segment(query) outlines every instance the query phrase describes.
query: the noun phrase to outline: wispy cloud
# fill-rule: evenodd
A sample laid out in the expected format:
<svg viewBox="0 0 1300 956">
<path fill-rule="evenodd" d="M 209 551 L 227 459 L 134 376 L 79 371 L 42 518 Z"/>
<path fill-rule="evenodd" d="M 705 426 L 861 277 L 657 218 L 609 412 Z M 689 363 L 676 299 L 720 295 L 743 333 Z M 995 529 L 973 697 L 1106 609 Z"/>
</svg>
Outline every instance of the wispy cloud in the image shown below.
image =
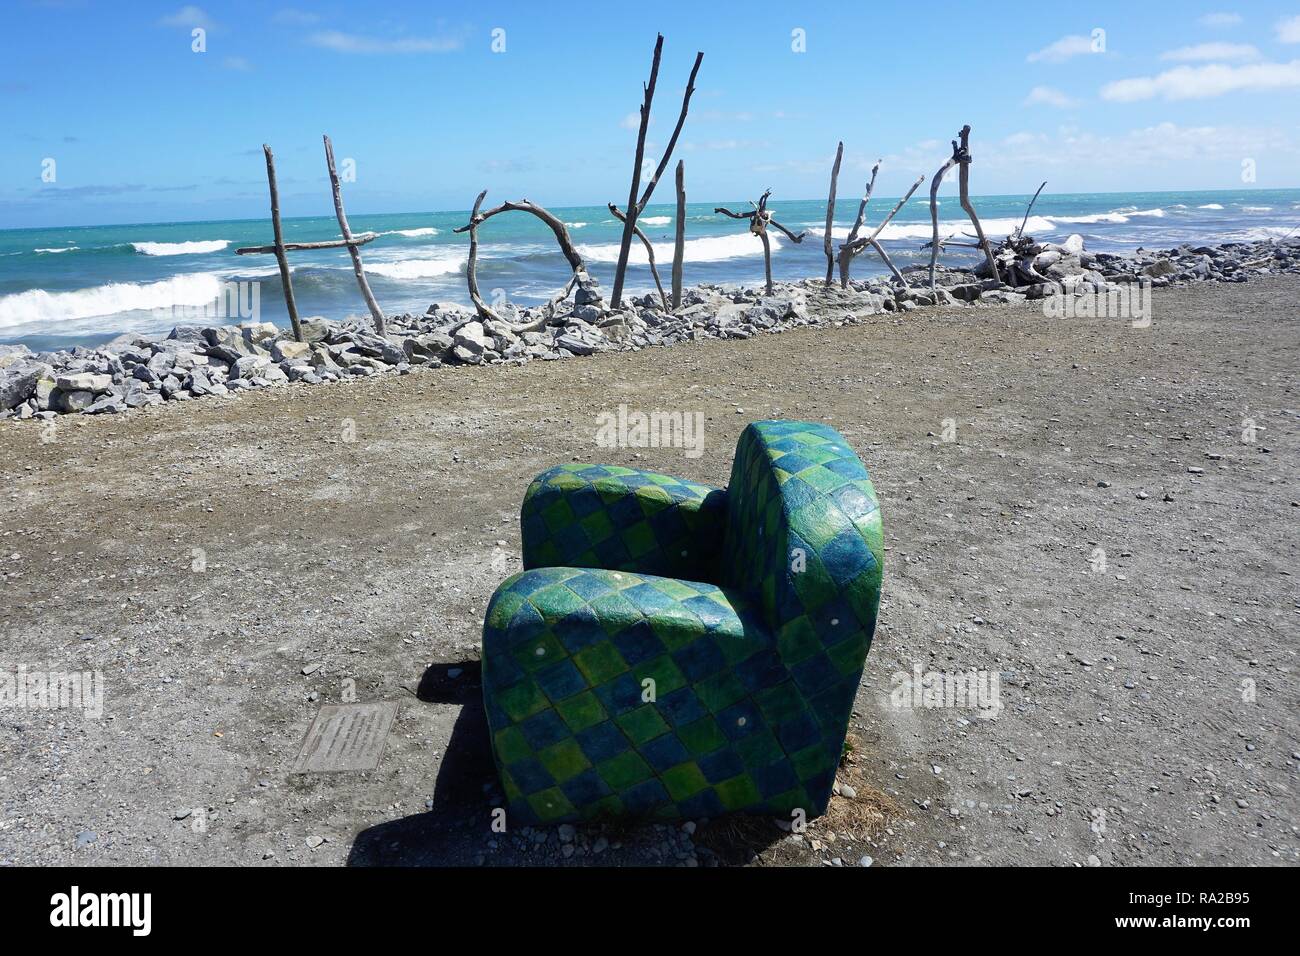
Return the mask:
<svg viewBox="0 0 1300 956">
<path fill-rule="evenodd" d="M 1261 55 L 1257 48 L 1249 44 L 1221 42 L 1208 42 L 1174 49 L 1161 54 L 1161 60 L 1189 62 L 1228 61 L 1236 60 L 1241 61 L 1258 59 Z"/>
<path fill-rule="evenodd" d="M 463 47 L 463 37 L 447 35 L 442 36 L 383 38 L 356 34 L 335 30 L 314 32 L 307 39 L 308 44 L 342 53 L 363 54 L 443 53 L 456 51 Z"/>
<path fill-rule="evenodd" d="M 1277 38 L 1282 43 L 1300 43 L 1300 15 L 1280 20 L 1275 27 Z"/>
<path fill-rule="evenodd" d="M 629 130 L 635 130 L 639 129 L 640 123 L 640 116 L 638 112 L 630 112 L 623 117 L 619 123 L 621 128 Z"/>
<path fill-rule="evenodd" d="M 161 18 L 158 22 L 161 26 L 181 27 L 189 29 L 199 27 L 209 30 L 216 28 L 216 22 L 201 8 L 195 5 L 186 5 L 176 11 Z"/>
<path fill-rule="evenodd" d="M 1088 54 L 1093 52 L 1093 41 L 1089 36 L 1079 35 L 1067 35 L 1039 50 L 1029 54 L 1026 58 L 1028 62 L 1040 62 L 1059 63 L 1076 56 Z"/>
<path fill-rule="evenodd" d="M 321 18 L 318 14 L 293 8 L 285 8 L 276 12 L 272 18 L 273 23 L 285 25 L 307 26 L 319 22 Z"/>
<path fill-rule="evenodd" d="M 1082 168 L 1094 172 L 1104 170 L 1159 171 L 1199 162 L 1236 171 L 1241 157 L 1269 155 L 1278 164 L 1292 164 L 1300 158 L 1300 143 L 1283 129 L 1228 126 L 1181 126 L 1168 121 L 1154 125 L 1111 134 L 1099 134 L 1064 125 L 1054 132 L 1022 132 L 1007 137 L 980 150 L 980 161 L 989 169 L 1017 171 L 1030 168 L 1076 176 Z"/>
<path fill-rule="evenodd" d="M 1181 66 L 1151 77 L 1133 77 L 1109 83 L 1101 89 L 1102 99 L 1119 102 L 1131 102 L 1159 97 L 1169 100 L 1202 99 L 1239 91 L 1264 91 L 1300 87 L 1300 59 L 1285 63 L 1265 63 L 1236 66 L 1214 64 L 1198 67 Z"/>
<path fill-rule="evenodd" d="M 250 72 L 254 69 L 252 63 L 242 56 L 228 56 L 222 60 L 222 66 L 226 69 L 239 72 Z"/>
<path fill-rule="evenodd" d="M 1034 86 L 1024 101 L 1024 105 L 1045 105 L 1060 109 L 1069 109 L 1078 105 L 1078 101 L 1059 90 L 1048 86 Z"/>
<path fill-rule="evenodd" d="M 1239 25 L 1243 19 L 1238 13 L 1224 12 L 1212 12 L 1198 17 L 1198 22 L 1203 26 L 1211 28 L 1224 28 Z"/>
</svg>

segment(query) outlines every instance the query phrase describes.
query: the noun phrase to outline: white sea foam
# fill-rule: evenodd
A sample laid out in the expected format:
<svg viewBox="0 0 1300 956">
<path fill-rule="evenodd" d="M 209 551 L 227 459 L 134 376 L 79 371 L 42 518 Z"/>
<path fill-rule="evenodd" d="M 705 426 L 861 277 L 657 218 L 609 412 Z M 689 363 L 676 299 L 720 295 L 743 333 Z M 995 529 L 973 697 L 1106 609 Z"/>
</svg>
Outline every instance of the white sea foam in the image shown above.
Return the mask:
<svg viewBox="0 0 1300 956">
<path fill-rule="evenodd" d="M 1207 203 L 1209 204 L 1200 205 L 1196 208 L 1210 210 L 1220 210 L 1225 209 L 1223 205 L 1216 203 Z"/>
<path fill-rule="evenodd" d="M 433 259 L 407 259 L 390 262 L 365 263 L 366 272 L 400 280 L 420 279 L 452 274 L 460 272 L 467 260 L 462 254 L 452 257 Z"/>
<path fill-rule="evenodd" d="M 1114 212 L 1076 216 L 1066 216 L 1054 215 L 1050 218 L 1054 221 L 1078 224 L 1101 223 L 1126 223 L 1130 220 L 1126 214 Z"/>
<path fill-rule="evenodd" d="M 432 227 L 424 227 L 415 229 L 393 230 L 379 233 L 379 235 L 399 235 L 411 238 L 434 236 L 439 235 L 439 230 Z"/>
<path fill-rule="evenodd" d="M 75 251 L 80 248 L 76 246 L 68 246 L 70 247 L 54 248 L 38 248 L 34 250 L 36 253 L 49 254 L 63 253 L 69 251 Z"/>
<path fill-rule="evenodd" d="M 223 250 L 231 244 L 228 240 L 212 240 L 210 241 L 192 241 L 176 243 L 148 242 L 131 242 L 132 247 L 138 252 L 150 256 L 168 256 L 209 253 Z"/>
<path fill-rule="evenodd" d="M 1243 205 L 1242 208 L 1243 212 L 1252 213 L 1272 212 L 1273 207 L 1269 206 L 1263 206 Z"/>
<path fill-rule="evenodd" d="M 685 241 L 683 250 L 685 262 L 712 262 L 761 255 L 762 243 L 758 237 L 745 232 L 737 234 L 693 239 Z M 612 263 L 617 261 L 620 249 L 618 242 L 608 244 L 579 246 L 578 250 L 584 258 L 594 262 Z M 674 251 L 673 243 L 652 243 L 658 261 L 663 262 L 672 258 Z M 631 248 L 629 261 L 639 264 L 646 264 L 648 260 L 643 246 L 636 242 Z M 776 236 L 769 233 L 769 239 L 774 252 L 783 244 Z"/>
<path fill-rule="evenodd" d="M 933 236 L 931 222 L 907 223 L 890 222 L 878 238 L 888 240 L 917 239 L 929 239 Z M 1007 236 L 1020 227 L 1021 218 L 981 219 L 981 226 L 987 236 Z M 1040 216 L 1030 216 L 1025 225 L 1025 232 L 1031 235 L 1059 232 L 1052 218 Z M 939 230 L 942 239 L 957 233 L 974 233 L 973 226 L 968 219 L 940 221 Z M 848 239 L 849 227 L 837 227 L 832 228 L 832 239 Z M 820 237 L 824 235 L 823 227 L 809 227 L 808 234 Z M 860 232 L 860 236 L 870 235 L 876 227 L 867 223 Z"/>
<path fill-rule="evenodd" d="M 572 229 L 577 229 L 586 227 L 589 224 L 586 222 L 566 222 L 565 226 Z"/>
<path fill-rule="evenodd" d="M 638 223 L 655 226 L 660 225 L 666 225 L 672 221 L 673 216 L 651 216 L 649 217 L 642 217 L 638 218 Z"/>
<path fill-rule="evenodd" d="M 1277 239 L 1294 238 L 1297 234 L 1298 227 L 1276 226 L 1266 226 L 1262 227 L 1253 227 L 1225 233 L 1219 238 L 1227 240 L 1234 240 L 1255 241 Z"/>
<path fill-rule="evenodd" d="M 0 297 L 0 328 L 36 322 L 58 322 L 139 310 L 148 311 L 180 305 L 197 306 L 214 302 L 221 293 L 221 285 L 217 276 L 205 273 L 191 273 L 152 283 L 113 283 L 85 289 L 53 293 L 40 289 Z"/>
</svg>

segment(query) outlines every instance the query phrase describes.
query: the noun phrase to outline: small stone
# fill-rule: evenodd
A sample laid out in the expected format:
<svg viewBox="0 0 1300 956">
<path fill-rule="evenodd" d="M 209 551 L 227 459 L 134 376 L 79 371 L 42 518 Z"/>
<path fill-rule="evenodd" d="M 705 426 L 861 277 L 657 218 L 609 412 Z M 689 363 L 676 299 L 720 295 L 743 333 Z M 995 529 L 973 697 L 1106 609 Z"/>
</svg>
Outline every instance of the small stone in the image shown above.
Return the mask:
<svg viewBox="0 0 1300 956">
<path fill-rule="evenodd" d="M 861 867 L 869 867 L 873 865 L 874 861 L 870 855 L 864 855 L 859 859 L 858 864 Z"/>
<path fill-rule="evenodd" d="M 315 849 L 321 846 L 325 842 L 325 838 L 316 835 L 312 835 L 307 837 L 305 841 L 307 846 L 312 849 Z"/>
<path fill-rule="evenodd" d="M 1086 862 L 1089 867 L 1100 867 L 1102 864 L 1100 859 L 1094 854 L 1090 854 L 1087 858 Z"/>
<path fill-rule="evenodd" d="M 576 831 L 575 827 L 570 824 L 562 824 L 558 829 L 559 838 L 562 843 L 571 843 L 575 837 Z"/>
<path fill-rule="evenodd" d="M 846 784 L 841 786 L 840 791 L 841 795 L 847 799 L 851 800 L 856 799 L 857 793 L 855 789 L 851 786 Z"/>
</svg>

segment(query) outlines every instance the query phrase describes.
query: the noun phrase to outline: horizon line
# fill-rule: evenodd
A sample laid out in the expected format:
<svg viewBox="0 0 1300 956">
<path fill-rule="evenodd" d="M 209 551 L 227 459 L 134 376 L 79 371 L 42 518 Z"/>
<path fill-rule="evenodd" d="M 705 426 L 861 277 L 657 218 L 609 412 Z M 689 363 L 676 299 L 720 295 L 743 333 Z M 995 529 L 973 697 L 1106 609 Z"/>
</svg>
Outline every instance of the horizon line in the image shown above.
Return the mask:
<svg viewBox="0 0 1300 956">
<path fill-rule="evenodd" d="M 0 229 L 1 234 L 57 229 L 111 228 L 120 226 L 201 225 L 270 221 L 269 207 L 266 216 L 201 219 L 148 220 L 15 227 Z M 1080 196 L 1183 195 L 1201 193 L 1235 193 L 1257 191 L 1300 192 L 1300 186 L 1280 187 L 1249 186 L 1238 189 L 1182 189 L 1115 191 L 1093 191 L 1044 193 L 1043 196 L 1072 197 Z M 349 217 L 441 215 L 463 212 L 468 216 L 469 208 L 462 209 L 420 210 L 397 212 L 349 212 Z M 1030 197 L 1033 193 L 1019 193 L 973 194 L 972 200 Z M 558 205 L 545 207 L 552 210 L 604 208 L 605 202 L 585 205 Z M 826 199 L 818 198 L 772 200 L 769 205 L 813 202 L 825 204 Z M 331 213 L 324 212 L 316 215 L 283 216 L 285 222 L 331 217 Z M 657 206 L 675 206 L 674 201 L 648 204 L 647 209 Z M 696 201 L 687 205 L 706 205 L 714 200 L 706 202 Z M 872 196 L 882 200 L 899 198 L 891 196 Z M 848 200 L 848 197 L 837 197 L 836 205 Z M 740 202 L 743 200 L 717 200 L 717 202 Z"/>
</svg>

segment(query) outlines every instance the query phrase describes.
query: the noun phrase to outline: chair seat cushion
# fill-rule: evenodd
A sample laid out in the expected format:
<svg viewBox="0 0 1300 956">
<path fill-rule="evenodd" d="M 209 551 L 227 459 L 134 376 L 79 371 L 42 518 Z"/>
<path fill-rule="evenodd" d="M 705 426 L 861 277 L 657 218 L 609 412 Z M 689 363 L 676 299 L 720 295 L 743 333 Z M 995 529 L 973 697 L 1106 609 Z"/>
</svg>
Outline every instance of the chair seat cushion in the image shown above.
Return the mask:
<svg viewBox="0 0 1300 956">
<path fill-rule="evenodd" d="M 649 816 L 662 819 L 705 817 L 741 809 L 786 814 L 799 807 L 813 816 L 829 794 L 841 741 L 826 739 L 817 714 L 844 706 L 844 701 L 823 699 L 830 675 L 796 674 L 785 668 L 773 637 L 743 593 L 706 583 L 624 571 L 552 566 L 526 571 L 503 582 L 487 610 L 483 649 L 483 679 L 492 741 L 514 824 L 564 821 L 604 816 Z"/>
</svg>

